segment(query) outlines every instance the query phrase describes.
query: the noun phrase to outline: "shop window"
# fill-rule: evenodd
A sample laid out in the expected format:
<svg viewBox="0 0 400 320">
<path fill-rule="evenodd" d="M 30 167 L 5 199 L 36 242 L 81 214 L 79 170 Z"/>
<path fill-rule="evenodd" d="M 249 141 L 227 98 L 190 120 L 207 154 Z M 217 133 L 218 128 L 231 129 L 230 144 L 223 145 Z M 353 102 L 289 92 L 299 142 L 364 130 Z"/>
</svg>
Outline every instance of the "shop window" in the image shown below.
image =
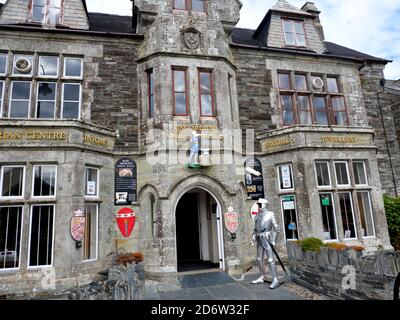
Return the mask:
<svg viewBox="0 0 400 320">
<path fill-rule="evenodd" d="M 331 185 L 330 173 L 329 168 L 329 162 L 316 162 L 315 165 L 316 171 L 317 183 L 318 187 L 330 187 Z"/>
<path fill-rule="evenodd" d="M 81 58 L 76 58 L 66 57 L 64 60 L 64 77 L 67 78 L 74 78 L 81 79 L 83 74 L 83 59 Z"/>
<path fill-rule="evenodd" d="M 36 205 L 32 206 L 31 219 L 30 236 L 29 267 L 46 267 L 52 265 L 53 254 L 54 210 L 54 205 Z"/>
<path fill-rule="evenodd" d="M 4 53 L 0 53 L 0 75 L 5 75 L 7 72 L 7 66 L 8 54 Z"/>
<path fill-rule="evenodd" d="M 15 54 L 14 57 L 13 71 L 13 75 L 22 76 L 27 76 L 31 77 L 32 76 L 33 62 L 33 56 L 31 55 L 25 55 Z"/>
<path fill-rule="evenodd" d="M 29 116 L 30 103 L 31 93 L 31 82 L 25 82 L 13 81 L 11 84 L 11 98 L 9 108 L 9 118 L 28 118 Z"/>
<path fill-rule="evenodd" d="M 295 196 L 283 196 L 282 198 L 281 196 L 282 208 L 285 228 L 285 237 L 287 241 L 295 241 L 299 239 L 298 232 L 298 220 L 297 215 L 296 200 Z"/>
<path fill-rule="evenodd" d="M 81 89 L 81 84 L 69 84 L 65 83 L 63 86 L 63 90 L 62 113 L 62 119 L 80 119 L 80 111 Z"/>
<path fill-rule="evenodd" d="M 56 193 L 57 166 L 34 166 L 34 174 L 33 193 L 33 197 L 55 197 Z"/>
<path fill-rule="evenodd" d="M 188 110 L 187 87 L 187 69 L 181 69 L 173 68 L 173 84 L 174 106 L 174 114 L 177 116 L 188 116 Z"/>
<path fill-rule="evenodd" d="M 287 165 L 283 165 L 278 167 L 279 178 L 280 186 L 280 190 L 294 190 L 293 179 L 292 165 L 288 164 Z"/>
<path fill-rule="evenodd" d="M 328 115 L 325 97 L 316 96 L 315 98 L 314 96 L 314 108 L 315 120 L 315 124 L 320 125 L 328 125 Z"/>
<path fill-rule="evenodd" d="M 355 185 L 358 186 L 367 186 L 368 184 L 368 180 L 366 170 L 365 162 L 361 161 L 353 161 L 353 168 L 355 181 Z"/>
<path fill-rule="evenodd" d="M 38 75 L 41 77 L 48 77 L 57 78 L 58 76 L 58 64 L 59 58 L 54 56 L 40 56 L 39 58 Z"/>
<path fill-rule="evenodd" d="M 98 242 L 98 205 L 94 204 L 86 204 L 85 207 L 85 226 L 83 242 L 83 252 L 85 261 L 90 261 L 97 260 Z"/>
<path fill-rule="evenodd" d="M 282 20 L 285 39 L 285 41 L 287 46 L 306 47 L 306 39 L 303 22 L 298 20 L 290 20 L 284 19 Z"/>
<path fill-rule="evenodd" d="M 22 232 L 23 212 L 23 207 L 0 207 L 0 270 L 11 269 L 18 269 L 20 266 L 20 258 L 21 236 Z"/>
<path fill-rule="evenodd" d="M 59 24 L 62 19 L 62 10 L 63 0 L 31 0 L 31 22 L 44 23 L 54 25 Z"/>
<path fill-rule="evenodd" d="M 1 198 L 17 198 L 22 199 L 24 194 L 24 185 L 25 171 L 25 167 L 15 166 L 3 166 L 1 170 Z"/>
<path fill-rule="evenodd" d="M 36 118 L 47 119 L 55 119 L 56 91 L 56 83 L 40 82 L 38 84 L 37 102 L 36 111 Z"/>
<path fill-rule="evenodd" d="M 372 206 L 371 202 L 370 193 L 367 191 L 359 191 L 361 192 L 357 192 L 357 196 L 358 204 L 360 212 L 361 226 L 362 226 L 361 233 L 362 237 L 366 238 L 369 237 L 375 237 L 375 232 L 374 221 L 372 211 Z"/>
<path fill-rule="evenodd" d="M 330 241 L 337 240 L 337 233 L 336 222 L 335 211 L 332 194 L 330 193 L 320 193 L 320 203 L 322 212 L 323 232 L 323 240 Z"/>
<path fill-rule="evenodd" d="M 99 195 L 99 191 L 98 193 L 99 187 L 99 169 L 95 168 L 86 167 L 85 172 L 85 196 L 92 197 L 98 197 Z"/>
<path fill-rule="evenodd" d="M 347 162 L 335 162 L 335 168 L 337 181 L 337 185 L 340 187 L 346 187 L 350 186 L 350 181 Z"/>
<path fill-rule="evenodd" d="M 206 117 L 210 117 L 214 116 L 214 98 L 213 93 L 212 72 L 210 71 L 199 71 L 199 88 L 200 104 L 201 116 Z"/>
<path fill-rule="evenodd" d="M 147 71 L 148 85 L 148 118 L 154 118 L 154 108 L 155 104 L 154 95 L 155 91 L 154 82 L 154 74 L 152 69 Z"/>
<path fill-rule="evenodd" d="M 347 193 L 339 193 L 339 198 L 340 208 L 343 226 L 344 234 L 344 239 L 357 239 L 355 221 L 353 206 L 352 197 L 350 192 L 345 192 Z"/>
</svg>

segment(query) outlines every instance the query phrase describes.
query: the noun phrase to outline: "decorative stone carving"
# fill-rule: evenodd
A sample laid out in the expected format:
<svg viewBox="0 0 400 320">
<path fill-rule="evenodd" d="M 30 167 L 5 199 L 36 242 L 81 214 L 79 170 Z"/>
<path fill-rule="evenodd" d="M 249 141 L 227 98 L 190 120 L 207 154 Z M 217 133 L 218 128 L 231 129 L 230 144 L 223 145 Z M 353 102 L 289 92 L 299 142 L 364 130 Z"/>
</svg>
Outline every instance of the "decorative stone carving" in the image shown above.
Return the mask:
<svg viewBox="0 0 400 320">
<path fill-rule="evenodd" d="M 199 48 L 201 44 L 201 33 L 194 29 L 188 29 L 183 31 L 183 40 L 186 47 L 192 50 L 195 50 Z"/>
</svg>

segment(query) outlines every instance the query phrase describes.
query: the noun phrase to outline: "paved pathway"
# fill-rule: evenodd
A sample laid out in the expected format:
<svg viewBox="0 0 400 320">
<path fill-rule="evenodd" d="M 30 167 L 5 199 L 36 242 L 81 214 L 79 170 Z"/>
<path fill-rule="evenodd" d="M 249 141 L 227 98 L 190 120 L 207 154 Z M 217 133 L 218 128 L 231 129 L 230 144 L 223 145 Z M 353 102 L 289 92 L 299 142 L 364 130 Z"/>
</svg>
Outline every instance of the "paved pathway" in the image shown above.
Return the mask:
<svg viewBox="0 0 400 320">
<path fill-rule="evenodd" d="M 257 278 L 257 274 L 250 274 L 246 275 L 239 280 L 235 279 L 223 272 L 212 272 L 201 274 L 180 276 L 177 280 L 164 284 L 152 282 L 147 283 L 146 288 L 146 299 L 149 300 L 305 300 L 310 299 L 310 294 L 306 295 L 300 295 L 301 290 L 292 290 L 294 285 L 288 282 L 281 285 L 278 289 L 272 290 L 269 289 L 269 283 L 257 285 L 251 284 L 251 281 Z"/>
</svg>

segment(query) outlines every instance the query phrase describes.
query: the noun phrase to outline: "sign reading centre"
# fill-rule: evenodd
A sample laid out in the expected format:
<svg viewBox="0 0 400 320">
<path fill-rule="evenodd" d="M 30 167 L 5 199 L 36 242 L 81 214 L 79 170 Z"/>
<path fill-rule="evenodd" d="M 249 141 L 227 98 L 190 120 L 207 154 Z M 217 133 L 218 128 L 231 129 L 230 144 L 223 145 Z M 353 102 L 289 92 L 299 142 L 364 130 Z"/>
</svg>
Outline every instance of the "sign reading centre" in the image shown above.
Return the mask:
<svg viewBox="0 0 400 320">
<path fill-rule="evenodd" d="M 115 206 L 121 206 L 130 205 L 133 203 L 137 202 L 137 167 L 136 162 L 129 158 L 123 158 L 116 163 L 115 174 Z"/>
<path fill-rule="evenodd" d="M 262 165 L 260 161 L 257 158 L 246 160 L 245 167 L 245 181 L 248 197 L 250 197 L 254 200 L 258 200 L 265 197 L 264 192 L 264 184 L 262 172 Z"/>
</svg>

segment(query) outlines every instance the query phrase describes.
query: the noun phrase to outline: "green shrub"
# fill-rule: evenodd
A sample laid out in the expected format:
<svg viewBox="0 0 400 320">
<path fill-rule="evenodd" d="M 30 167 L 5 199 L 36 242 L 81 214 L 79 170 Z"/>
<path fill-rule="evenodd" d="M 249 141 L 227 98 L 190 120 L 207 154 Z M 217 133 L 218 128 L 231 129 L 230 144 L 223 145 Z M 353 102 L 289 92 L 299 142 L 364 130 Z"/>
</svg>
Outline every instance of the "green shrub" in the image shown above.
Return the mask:
<svg viewBox="0 0 400 320">
<path fill-rule="evenodd" d="M 303 251 L 306 252 L 315 252 L 319 253 L 323 244 L 323 243 L 320 239 L 316 238 L 307 238 L 299 242 Z"/>
<path fill-rule="evenodd" d="M 388 225 L 391 242 L 393 246 L 396 250 L 400 250 L 400 198 L 393 198 L 385 195 L 384 198 L 385 207 Z"/>
</svg>

